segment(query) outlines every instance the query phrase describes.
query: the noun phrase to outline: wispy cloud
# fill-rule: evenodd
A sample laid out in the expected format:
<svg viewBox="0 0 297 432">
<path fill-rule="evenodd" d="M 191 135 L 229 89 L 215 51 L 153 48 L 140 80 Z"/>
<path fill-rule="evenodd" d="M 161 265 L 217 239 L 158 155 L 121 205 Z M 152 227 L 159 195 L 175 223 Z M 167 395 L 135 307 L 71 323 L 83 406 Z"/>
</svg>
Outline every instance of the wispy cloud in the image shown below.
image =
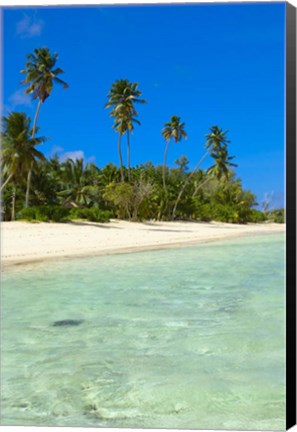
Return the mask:
<svg viewBox="0 0 297 432">
<path fill-rule="evenodd" d="M 8 98 L 9 104 L 12 108 L 13 109 L 18 106 L 32 106 L 32 102 L 31 97 L 25 94 L 25 90 L 26 89 L 22 88 L 16 91 Z"/>
<path fill-rule="evenodd" d="M 75 151 L 66 152 L 59 154 L 59 158 L 61 162 L 63 162 L 68 159 L 76 160 L 81 159 L 85 159 L 85 156 L 83 151 L 82 150 L 79 150 Z"/>
<path fill-rule="evenodd" d="M 41 35 L 44 26 L 44 22 L 41 20 L 34 17 L 31 17 L 27 15 L 24 15 L 24 16 L 21 20 L 16 23 L 16 34 L 22 38 L 30 38 Z"/>
<path fill-rule="evenodd" d="M 2 115 L 6 115 L 12 112 L 16 108 L 20 106 L 27 107 L 31 108 L 33 105 L 31 98 L 27 95 L 25 93 L 25 89 L 21 88 L 21 89 L 16 90 L 13 94 L 8 97 L 8 103 L 3 105 L 1 108 L 2 108 Z"/>
<path fill-rule="evenodd" d="M 64 148 L 58 145 L 54 145 L 51 149 L 47 155 L 47 157 L 51 158 L 55 155 L 57 155 L 61 163 L 62 162 L 63 162 L 67 160 L 67 159 L 71 159 L 75 161 L 79 159 L 83 159 L 85 163 L 88 163 L 95 162 L 95 156 L 91 156 L 87 158 L 86 158 L 83 150 L 76 150 L 72 151 L 64 152 Z"/>
</svg>

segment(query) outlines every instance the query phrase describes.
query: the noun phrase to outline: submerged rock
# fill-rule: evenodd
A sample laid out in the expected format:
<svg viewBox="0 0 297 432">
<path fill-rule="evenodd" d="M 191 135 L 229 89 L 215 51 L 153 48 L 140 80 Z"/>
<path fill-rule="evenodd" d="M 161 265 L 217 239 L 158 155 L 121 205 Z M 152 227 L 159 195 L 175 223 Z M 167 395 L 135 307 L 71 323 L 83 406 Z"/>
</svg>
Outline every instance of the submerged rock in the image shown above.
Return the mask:
<svg viewBox="0 0 297 432">
<path fill-rule="evenodd" d="M 68 319 L 64 320 L 55 321 L 52 326 L 77 326 L 81 324 L 85 320 L 77 320 L 72 319 Z"/>
</svg>

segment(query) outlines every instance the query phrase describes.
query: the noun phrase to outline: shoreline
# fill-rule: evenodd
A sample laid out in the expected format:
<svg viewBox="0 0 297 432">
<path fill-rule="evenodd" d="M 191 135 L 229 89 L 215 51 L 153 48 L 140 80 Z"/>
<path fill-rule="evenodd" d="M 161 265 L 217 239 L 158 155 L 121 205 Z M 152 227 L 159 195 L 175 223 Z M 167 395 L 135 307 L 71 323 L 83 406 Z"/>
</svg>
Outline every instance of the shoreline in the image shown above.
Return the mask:
<svg viewBox="0 0 297 432">
<path fill-rule="evenodd" d="M 77 221 L 69 223 L 35 223 L 16 221 L 18 222 L 1 222 L 1 270 L 32 264 L 31 265 L 74 258 L 140 252 L 148 250 L 154 250 L 192 246 L 243 237 L 247 237 L 285 232 L 285 224 L 278 224 L 272 223 L 239 225 L 217 222 L 130 222 L 114 220 L 105 224 L 82 221 Z"/>
</svg>

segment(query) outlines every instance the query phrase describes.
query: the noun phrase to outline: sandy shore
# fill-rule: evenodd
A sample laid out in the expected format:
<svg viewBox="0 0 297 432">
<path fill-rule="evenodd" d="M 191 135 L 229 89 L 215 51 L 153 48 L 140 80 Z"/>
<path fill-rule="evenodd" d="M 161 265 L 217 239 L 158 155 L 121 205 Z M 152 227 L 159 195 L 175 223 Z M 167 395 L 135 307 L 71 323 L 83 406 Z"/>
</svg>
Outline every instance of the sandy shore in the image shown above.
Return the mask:
<svg viewBox="0 0 297 432">
<path fill-rule="evenodd" d="M 192 245 L 222 239 L 227 239 L 242 236 L 269 233 L 284 232 L 286 225 L 278 224 L 259 224 L 237 225 L 222 223 L 164 222 L 131 223 L 122 221 L 112 221 L 106 224 L 102 224 L 82 221 L 67 224 L 49 223 L 5 222 L 1 224 L 1 259 L 2 267 L 68 257 L 107 254 L 149 249 L 156 249 L 166 247 Z"/>
</svg>

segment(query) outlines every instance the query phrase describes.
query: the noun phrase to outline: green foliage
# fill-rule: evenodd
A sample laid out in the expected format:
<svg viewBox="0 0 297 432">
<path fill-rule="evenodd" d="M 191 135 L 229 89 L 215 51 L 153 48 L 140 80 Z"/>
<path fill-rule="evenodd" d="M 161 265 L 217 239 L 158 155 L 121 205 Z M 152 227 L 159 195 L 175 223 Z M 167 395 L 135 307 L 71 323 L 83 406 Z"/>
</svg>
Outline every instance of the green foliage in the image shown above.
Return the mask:
<svg viewBox="0 0 297 432">
<path fill-rule="evenodd" d="M 121 138 L 125 133 L 127 137 L 127 152 L 128 174 L 128 178 L 130 181 L 130 136 L 134 129 L 134 124 L 141 125 L 137 118 L 138 114 L 134 105 L 138 103 L 146 103 L 145 99 L 139 99 L 142 95 L 141 91 L 138 88 L 138 83 L 132 83 L 126 79 L 122 79 L 114 82 L 107 97 L 108 97 L 108 101 L 105 106 L 107 108 L 113 108 L 109 115 L 114 118 L 114 123 L 113 128 L 119 135 L 118 146 L 118 150 L 120 163 L 121 181 L 124 181 L 124 175 L 121 146 Z"/>
<path fill-rule="evenodd" d="M 104 223 L 109 221 L 112 216 L 112 214 L 110 211 L 102 210 L 96 207 L 93 207 L 89 208 L 73 208 L 70 210 L 69 217 L 71 219 L 87 219 L 88 221 Z"/>
<path fill-rule="evenodd" d="M 2 144 L 1 155 L 2 180 L 1 191 L 11 182 L 15 184 L 19 184 L 24 181 L 36 160 L 45 160 L 44 155 L 36 149 L 37 145 L 41 144 L 45 141 L 45 137 L 32 138 L 31 120 L 25 113 L 13 112 L 7 117 L 2 117 L 2 123 L 3 129 L 1 133 L 1 140 Z"/>
<path fill-rule="evenodd" d="M 208 222 L 212 220 L 212 212 L 211 205 L 208 203 L 200 205 L 194 214 L 195 219 L 206 222 Z"/>
<path fill-rule="evenodd" d="M 237 210 L 233 207 L 229 205 L 224 205 L 222 204 L 218 203 L 212 206 L 212 216 L 213 220 L 218 221 L 229 223 L 238 223 L 239 221 L 239 215 Z"/>
<path fill-rule="evenodd" d="M 275 223 L 285 223 L 285 213 L 284 209 L 276 209 L 269 212 L 268 212 L 267 216 L 269 221 L 271 221 Z"/>
<path fill-rule="evenodd" d="M 111 203 L 117 215 L 121 219 L 125 219 L 126 217 L 131 218 L 131 210 L 130 208 L 133 197 L 133 188 L 130 184 L 121 182 L 122 183 L 118 183 L 113 182 L 106 186 L 104 196 L 103 194 L 104 199 L 105 199 Z"/>
<path fill-rule="evenodd" d="M 47 222 L 51 221 L 56 222 L 65 222 L 69 220 L 76 219 L 85 219 L 89 221 L 95 222 L 99 222 L 103 223 L 109 221 L 112 214 L 110 211 L 105 211 L 100 209 L 96 207 L 88 208 L 74 208 L 70 209 L 65 207 L 59 206 L 33 206 L 31 207 L 25 208 L 18 212 L 17 219 L 31 221 Z"/>
<path fill-rule="evenodd" d="M 267 221 L 268 218 L 267 217 L 265 213 L 261 211 L 255 209 L 251 209 L 250 211 L 250 215 L 248 219 L 249 222 L 258 223 Z"/>
<path fill-rule="evenodd" d="M 69 214 L 70 210 L 68 208 L 59 206 L 35 206 L 31 207 L 25 208 L 18 212 L 17 219 L 32 221 L 47 222 L 51 221 L 56 222 L 63 222 L 67 221 Z"/>
<path fill-rule="evenodd" d="M 50 96 L 54 83 L 61 85 L 65 88 L 69 86 L 57 76 L 64 72 L 61 68 L 56 68 L 55 66 L 58 59 L 58 53 L 51 54 L 47 47 L 37 49 L 34 49 L 34 52 L 27 55 L 26 69 L 20 71 L 22 74 L 26 74 L 26 78 L 21 83 L 27 85 L 26 94 L 32 95 L 33 99 L 39 99 L 42 103 Z"/>
<path fill-rule="evenodd" d="M 63 185 L 62 190 L 58 192 L 58 194 L 64 204 L 69 203 L 86 206 L 92 206 L 98 196 L 98 189 L 97 187 L 99 171 L 97 167 L 93 164 L 87 164 L 85 167 L 83 159 L 71 160 L 73 159 L 68 159 L 61 164 L 60 179 Z"/>
<path fill-rule="evenodd" d="M 107 222 L 111 216 L 116 216 L 120 219 L 139 220 L 151 219 L 162 220 L 197 220 L 208 221 L 212 220 L 235 223 L 262 222 L 266 220 L 283 223 L 285 219 L 284 210 L 280 209 L 264 214 L 254 209 L 256 197 L 249 191 L 244 190 L 240 179 L 236 178 L 233 170 L 237 165 L 232 162 L 235 157 L 229 155 L 229 140 L 225 131 L 217 126 L 211 126 L 205 137 L 204 154 L 198 158 L 191 173 L 188 166 L 190 162 L 184 154 L 175 161 L 177 168 L 167 167 L 167 156 L 170 142 L 179 143 L 182 139 L 186 139 L 185 122 L 181 122 L 181 117 L 171 116 L 170 121 L 164 124 L 161 134 L 166 142 L 163 164 L 155 166 L 150 162 L 130 168 L 130 142 L 135 125 L 140 125 L 136 107 L 145 103 L 137 82 L 133 83 L 126 79 L 117 80 L 113 83 L 107 96 L 106 108 L 110 108 L 110 115 L 114 121 L 113 128 L 118 134 L 119 168 L 111 163 L 101 169 L 92 163 L 86 164 L 83 159 L 60 162 L 57 155 L 48 160 L 35 147 L 45 141 L 45 137 L 36 137 L 38 130 L 37 122 L 41 106 L 51 94 L 55 84 L 61 85 L 65 90 L 69 85 L 59 77 L 65 72 L 57 65 L 58 53 L 51 53 L 47 47 L 41 47 L 28 54 L 24 70 L 19 71 L 26 76 L 21 84 L 26 85 L 26 94 L 38 101 L 32 129 L 30 118 L 24 113 L 13 112 L 2 119 L 1 182 L 2 199 L 1 220 L 21 219 L 43 221 L 65 221 L 68 217 L 85 219 L 97 222 Z M 122 150 L 122 139 L 125 134 L 127 141 L 127 166 L 123 165 Z M 202 170 L 202 164 L 209 158 L 213 159 L 212 166 Z"/>
<path fill-rule="evenodd" d="M 16 214 L 18 219 L 61 222 L 71 219 L 81 219 L 97 222 L 108 222 L 111 217 L 133 220 L 178 220 L 218 221 L 234 223 L 263 222 L 267 219 L 277 222 L 284 222 L 284 210 L 276 210 L 267 215 L 254 209 L 256 202 L 255 197 L 249 190 L 244 190 L 240 179 L 236 178 L 228 151 L 227 133 L 215 126 L 210 129 L 205 146 L 207 150 L 191 172 L 188 171 L 188 160 L 185 155 L 176 160 L 177 168 L 166 167 L 166 157 L 170 140 L 177 142 L 187 136 L 179 117 L 173 116 L 170 123 L 166 123 L 162 133 L 167 142 L 163 165 L 154 165 L 150 162 L 132 168 L 123 166 L 119 168 L 111 163 L 102 168 L 91 163 L 85 164 L 83 159 L 60 161 L 56 155 L 48 160 L 37 152 L 35 145 L 42 142 L 42 138 L 32 138 L 29 118 L 23 113 L 15 113 L 4 121 L 2 160 L 2 220 L 14 220 Z M 107 105 L 113 108 L 113 114 L 123 122 L 124 102 L 127 116 L 134 102 L 144 102 L 139 99 L 140 93 L 135 84 L 132 90 L 125 81 L 114 86 Z M 24 203 L 27 203 L 28 170 L 32 170 L 30 202 L 34 206 L 23 209 Z M 200 168 L 201 164 L 208 156 L 216 162 L 212 167 L 204 170 Z M 126 133 L 133 131 L 129 125 L 122 123 Z M 25 131 L 20 142 L 18 130 Z M 122 99 L 122 90 L 127 97 Z M 118 88 L 119 84 L 123 85 L 123 88 Z"/>
</svg>

